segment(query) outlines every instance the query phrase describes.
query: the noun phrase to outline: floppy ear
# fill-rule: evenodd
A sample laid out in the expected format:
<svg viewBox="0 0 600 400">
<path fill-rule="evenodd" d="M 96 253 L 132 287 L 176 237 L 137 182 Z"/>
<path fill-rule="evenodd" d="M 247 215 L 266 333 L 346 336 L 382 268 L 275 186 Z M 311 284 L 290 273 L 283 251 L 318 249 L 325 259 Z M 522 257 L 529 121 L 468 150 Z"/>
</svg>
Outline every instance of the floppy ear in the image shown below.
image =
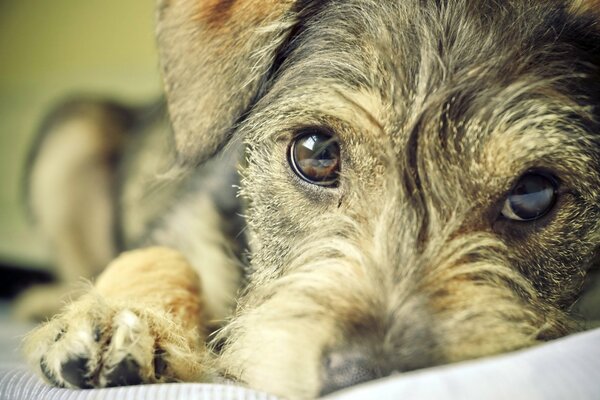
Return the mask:
<svg viewBox="0 0 600 400">
<path fill-rule="evenodd" d="M 286 40 L 297 19 L 296 10 L 300 1 L 290 0 L 159 0 L 157 32 L 160 60 L 166 92 L 168 106 L 175 134 L 175 143 L 179 158 L 186 163 L 200 163 L 212 155 L 228 141 L 231 129 L 252 103 L 259 90 L 261 83 L 272 67 L 277 51 Z"/>
</svg>

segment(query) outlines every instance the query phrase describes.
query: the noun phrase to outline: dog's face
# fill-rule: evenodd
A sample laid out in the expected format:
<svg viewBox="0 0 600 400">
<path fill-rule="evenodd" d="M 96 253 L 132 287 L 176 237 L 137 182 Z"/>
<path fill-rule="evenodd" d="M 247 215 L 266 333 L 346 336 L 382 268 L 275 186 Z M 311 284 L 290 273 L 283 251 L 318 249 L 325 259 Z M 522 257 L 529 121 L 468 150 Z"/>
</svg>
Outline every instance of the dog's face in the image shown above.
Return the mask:
<svg viewBox="0 0 600 400">
<path fill-rule="evenodd" d="M 252 10 L 253 1 L 236 1 L 202 5 L 197 9 L 206 33 L 227 44 L 227 32 L 244 32 L 244 42 L 231 51 L 249 56 L 247 72 L 237 55 L 226 54 L 222 71 L 241 74 L 210 83 L 203 94 L 190 94 L 194 84 L 187 81 L 184 95 L 173 88 L 179 78 L 168 49 L 163 51 L 169 98 L 181 153 L 193 159 L 205 158 L 225 141 L 223 124 L 243 120 L 233 132 L 247 142 L 242 194 L 246 200 L 253 270 L 237 316 L 223 334 L 227 339 L 222 356 L 227 373 L 258 388 L 293 397 L 310 397 L 379 376 L 516 349 L 564 335 L 577 328 L 569 313 L 600 246 L 600 128 L 598 124 L 600 98 L 599 37 L 587 3 L 535 2 L 458 1 L 454 2 L 356 0 L 294 3 L 278 2 L 237 24 L 228 19 Z M 218 89 L 244 81 L 243 92 L 225 91 L 210 111 L 217 122 L 190 114 L 196 95 L 205 106 Z M 194 143 L 193 129 L 203 132 L 203 146 Z M 249 35 L 244 24 L 259 25 Z M 193 8 L 190 1 L 183 1 L 179 9 Z M 271 41 L 257 45 L 264 35 Z"/>
</svg>

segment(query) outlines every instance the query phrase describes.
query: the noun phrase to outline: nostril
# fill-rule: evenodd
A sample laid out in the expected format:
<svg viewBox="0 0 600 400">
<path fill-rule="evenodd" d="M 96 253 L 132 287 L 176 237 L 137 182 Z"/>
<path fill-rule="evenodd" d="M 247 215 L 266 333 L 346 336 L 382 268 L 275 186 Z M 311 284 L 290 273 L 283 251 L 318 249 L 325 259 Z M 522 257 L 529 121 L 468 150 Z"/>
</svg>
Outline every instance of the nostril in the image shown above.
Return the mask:
<svg viewBox="0 0 600 400">
<path fill-rule="evenodd" d="M 321 395 L 325 395 L 338 390 L 375 379 L 381 376 L 375 364 L 369 357 L 357 352 L 333 352 L 326 355 L 323 360 L 322 381 Z"/>
</svg>

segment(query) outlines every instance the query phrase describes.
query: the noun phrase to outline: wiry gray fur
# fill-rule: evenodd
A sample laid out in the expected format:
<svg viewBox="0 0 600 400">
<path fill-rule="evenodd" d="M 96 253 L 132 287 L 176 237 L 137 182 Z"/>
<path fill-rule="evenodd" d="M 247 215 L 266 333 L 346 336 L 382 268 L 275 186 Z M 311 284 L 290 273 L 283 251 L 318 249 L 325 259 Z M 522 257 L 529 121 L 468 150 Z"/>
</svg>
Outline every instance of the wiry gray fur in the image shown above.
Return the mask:
<svg viewBox="0 0 600 400">
<path fill-rule="evenodd" d="M 596 265 L 600 239 L 600 32 L 596 16 L 579 1 L 575 6 L 563 1 L 414 0 L 400 1 L 346 0 L 281 2 L 263 14 L 254 27 L 246 32 L 248 21 L 207 19 L 207 10 L 200 10 L 199 31 L 190 37 L 176 27 L 192 3 L 182 0 L 186 7 L 177 10 L 177 1 L 163 2 L 178 18 L 160 20 L 170 31 L 160 33 L 167 81 L 167 98 L 175 118 L 175 136 L 181 164 L 191 166 L 217 149 L 229 146 L 229 156 L 245 143 L 240 167 L 240 205 L 227 207 L 224 224 L 238 211 L 245 217 L 248 260 L 243 287 L 233 307 L 239 264 L 229 256 L 239 253 L 239 233 L 212 236 L 200 243 L 192 230 L 181 233 L 181 226 L 215 227 L 197 216 L 205 214 L 207 189 L 189 189 L 149 233 L 150 241 L 180 249 L 203 275 L 229 273 L 228 285 L 205 285 L 203 291 L 224 297 L 219 304 L 209 304 L 209 315 L 222 318 L 230 307 L 235 309 L 208 345 L 219 352 L 213 360 L 216 372 L 260 389 L 295 398 L 311 397 L 363 380 L 362 372 L 369 378 L 513 350 L 562 336 L 582 328 L 572 310 L 589 270 Z M 290 168 L 286 155 L 290 144 L 302 127 L 325 127 L 339 139 L 342 157 L 340 185 L 322 188 L 299 179 Z M 557 203 L 549 213 L 534 222 L 515 222 L 501 216 L 502 204 L 518 179 L 531 170 L 555 175 L 559 183 Z M 229 42 L 220 24 L 232 24 L 231 32 L 242 30 L 253 51 L 243 46 L 225 53 L 212 46 Z M 194 92 L 207 107 L 219 105 L 204 117 L 186 92 L 205 81 L 211 81 L 206 92 Z M 198 56 L 176 52 L 191 45 L 197 50 L 208 46 L 207 58 L 189 64 L 184 60 Z M 204 255 L 218 248 L 228 256 L 207 269 Z M 341 377 L 331 371 L 341 361 L 356 368 Z M 171 33 L 181 40 L 206 40 L 167 47 Z M 240 90 L 243 95 L 223 109 L 221 102 Z M 202 188 L 202 174 L 194 169 L 189 178 Z M 255 3 L 238 0 L 227 6 L 244 8 Z M 215 86 L 226 92 L 212 104 Z M 214 67 L 216 53 L 222 55 L 223 68 Z M 211 45 L 210 35 L 221 38 Z"/>
<path fill-rule="evenodd" d="M 315 12 L 294 40 L 270 90 L 237 133 L 246 139 L 248 150 L 242 193 L 249 203 L 247 213 L 254 270 L 240 314 L 225 331 L 231 343 L 225 350 L 226 364 L 255 379 L 247 363 L 238 363 L 249 352 L 258 358 L 274 345 L 256 346 L 252 327 L 266 325 L 305 327 L 287 331 L 280 339 L 304 354 L 307 346 L 316 346 L 315 355 L 332 348 L 357 346 L 384 365 L 383 370 L 405 370 L 515 349 L 570 333 L 576 326 L 568 313 L 596 256 L 598 241 L 598 70 L 584 47 L 592 28 L 579 21 L 570 21 L 557 3 L 505 2 L 428 2 L 330 1 Z M 329 126 L 340 138 L 343 156 L 342 183 L 338 189 L 313 187 L 293 176 L 284 154 L 298 127 Z M 550 215 L 530 224 L 510 221 L 499 216 L 502 201 L 521 174 L 534 169 L 552 171 L 561 179 L 560 201 Z M 304 387 L 301 379 L 283 372 L 277 387 Z M 332 323 L 322 343 L 311 330 Z M 318 375 L 315 358 L 302 367 Z M 264 320 L 247 310 L 264 308 Z M 280 360 L 275 358 L 268 370 L 276 370 Z M 307 334 L 314 343 L 304 343 Z"/>
</svg>

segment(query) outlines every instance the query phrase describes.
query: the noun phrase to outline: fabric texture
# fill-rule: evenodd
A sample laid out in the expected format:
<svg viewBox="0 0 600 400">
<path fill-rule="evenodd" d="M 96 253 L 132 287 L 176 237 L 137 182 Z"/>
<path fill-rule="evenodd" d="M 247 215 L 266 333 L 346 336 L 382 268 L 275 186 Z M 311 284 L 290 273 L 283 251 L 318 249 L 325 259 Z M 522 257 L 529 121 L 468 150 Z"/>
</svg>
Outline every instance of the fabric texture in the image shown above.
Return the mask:
<svg viewBox="0 0 600 400">
<path fill-rule="evenodd" d="M 7 400 L 152 400 L 277 400 L 275 396 L 232 385 L 198 384 L 189 384 L 185 383 L 177 384 L 146 385 L 88 390 L 79 390 L 59 389 L 48 386 L 25 368 L 12 368 L 8 365 L 0 366 L 0 400 Z"/>
</svg>

